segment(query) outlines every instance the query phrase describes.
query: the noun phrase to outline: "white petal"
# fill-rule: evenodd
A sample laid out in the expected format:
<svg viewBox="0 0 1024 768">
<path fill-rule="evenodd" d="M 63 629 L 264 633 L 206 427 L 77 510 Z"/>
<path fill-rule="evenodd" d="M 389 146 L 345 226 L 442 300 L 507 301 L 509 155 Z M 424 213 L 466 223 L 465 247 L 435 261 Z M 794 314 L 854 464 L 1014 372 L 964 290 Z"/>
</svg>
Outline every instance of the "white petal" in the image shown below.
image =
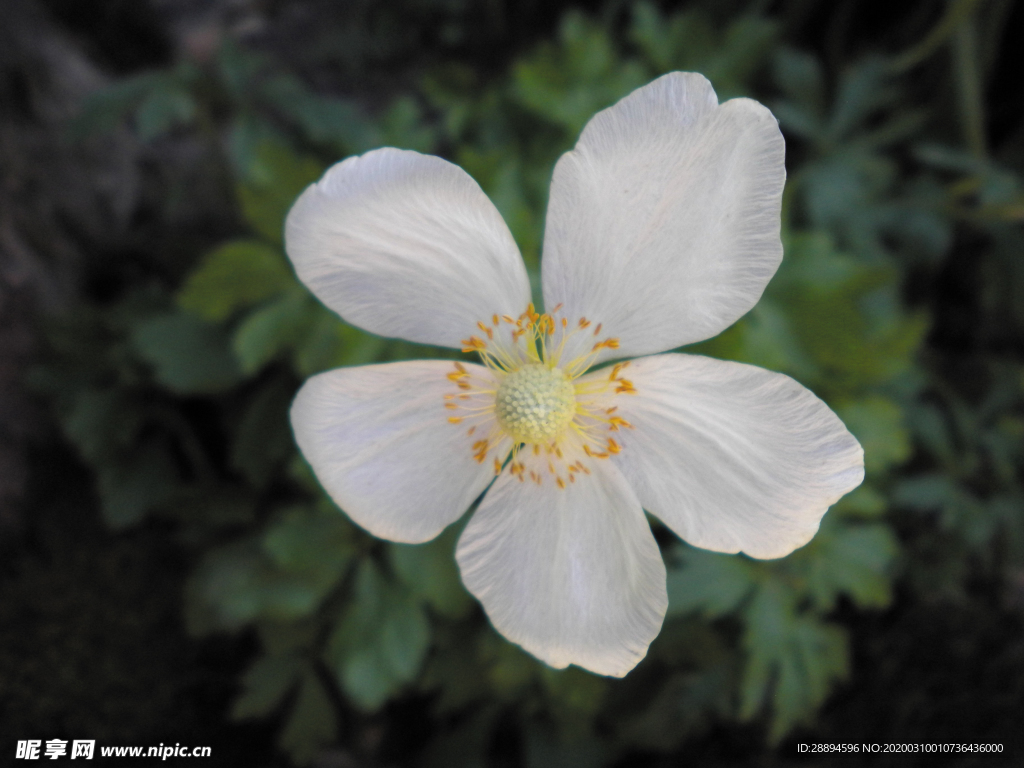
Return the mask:
<svg viewBox="0 0 1024 768">
<path fill-rule="evenodd" d="M 503 219 L 475 181 L 460 168 L 437 157 L 385 147 L 334 165 L 319 182 L 306 189 L 290 211 L 286 224 L 286 248 L 299 277 L 321 301 L 347 321 L 379 335 L 456 348 L 476 329 L 476 323 L 504 313 L 517 317 L 530 301 L 529 281 L 520 254 Z"/>
<path fill-rule="evenodd" d="M 473 436 L 467 435 L 468 422 L 453 424 L 448 421 L 453 412 L 445 409 L 444 394 L 459 392 L 447 377 L 453 364 L 436 361 L 411 361 L 328 371 L 310 378 L 300 390 L 291 408 L 291 423 L 300 449 L 329 495 L 353 520 L 377 537 L 413 544 L 431 539 L 461 516 L 495 476 L 493 458 L 503 459 L 511 446 L 496 450 L 482 464 L 473 458 L 472 443 L 486 433 L 487 424 L 481 424 Z M 490 372 L 482 366 L 465 364 L 465 369 L 480 381 L 493 382 Z"/>
<path fill-rule="evenodd" d="M 765 107 L 750 99 L 734 99 L 720 105 L 708 80 L 694 73 L 670 73 L 639 89 L 589 121 L 574 149 L 561 157 L 554 171 L 547 216 L 542 267 L 545 306 L 563 304 L 571 322 L 578 314 L 603 324 L 605 333 L 620 338 L 619 352 L 604 351 L 601 359 L 659 352 L 715 336 L 754 306 L 781 261 L 780 221 L 781 199 L 785 179 L 784 142 L 774 117 Z"/>
<path fill-rule="evenodd" d="M 460 538 L 456 555 L 465 585 L 481 602 L 498 632 L 554 668 L 563 668 L 572 663 L 602 675 L 623 676 L 645 656 L 650 642 L 658 635 L 667 606 L 666 573 L 660 553 L 637 499 L 615 467 L 606 462 L 562 490 L 548 476 L 540 486 L 504 472 L 484 498 Z"/>
<path fill-rule="evenodd" d="M 645 508 L 691 545 L 731 554 L 740 551 L 757 558 L 779 558 L 810 541 L 828 507 L 863 481 L 863 449 L 827 405 L 790 377 L 748 365 L 691 355 L 667 354 L 632 361 L 624 373 L 634 385 L 638 394 L 615 396 L 618 414 L 634 427 L 615 432 L 623 450 L 612 459 L 621 469 Z"/>
</svg>

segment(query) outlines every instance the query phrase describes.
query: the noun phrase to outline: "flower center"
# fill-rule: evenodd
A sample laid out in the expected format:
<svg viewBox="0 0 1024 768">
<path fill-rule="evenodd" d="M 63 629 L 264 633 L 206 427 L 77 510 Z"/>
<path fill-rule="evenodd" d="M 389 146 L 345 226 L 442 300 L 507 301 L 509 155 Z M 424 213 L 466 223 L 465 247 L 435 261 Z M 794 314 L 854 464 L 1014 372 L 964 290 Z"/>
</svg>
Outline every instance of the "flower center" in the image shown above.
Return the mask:
<svg viewBox="0 0 1024 768">
<path fill-rule="evenodd" d="M 561 369 L 549 367 L 541 362 L 525 365 L 511 372 L 504 378 L 497 391 L 495 401 L 496 414 L 501 427 L 517 443 L 539 443 L 548 442 L 559 436 L 572 420 L 576 412 L 576 399 L 574 385 Z"/>
</svg>

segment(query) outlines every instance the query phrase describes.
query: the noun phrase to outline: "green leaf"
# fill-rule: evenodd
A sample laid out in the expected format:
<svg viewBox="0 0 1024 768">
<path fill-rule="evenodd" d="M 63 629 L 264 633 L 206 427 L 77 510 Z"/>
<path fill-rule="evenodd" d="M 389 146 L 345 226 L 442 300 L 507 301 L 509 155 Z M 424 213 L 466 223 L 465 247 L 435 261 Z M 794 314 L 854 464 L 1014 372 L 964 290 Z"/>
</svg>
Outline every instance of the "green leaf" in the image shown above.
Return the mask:
<svg viewBox="0 0 1024 768">
<path fill-rule="evenodd" d="M 263 549 L 277 566 L 283 570 L 293 572 L 320 572 L 333 584 L 354 555 L 353 527 L 339 514 L 332 512 L 326 516 L 305 507 L 294 507 L 285 511 L 267 530 L 263 537 Z"/>
<path fill-rule="evenodd" d="M 861 608 L 883 608 L 891 602 L 891 582 L 889 571 L 899 551 L 896 538 L 888 526 L 880 524 L 852 526 L 833 524 L 825 524 L 809 546 L 799 553 L 798 558 L 808 560 L 808 587 L 818 609 L 824 612 L 833 609 L 839 594 L 847 594 Z"/>
<path fill-rule="evenodd" d="M 308 89 L 302 81 L 290 75 L 279 73 L 263 82 L 261 88 L 262 94 L 278 111 L 292 120 L 315 143 L 326 144 L 345 153 L 360 153 L 382 144 L 376 128 L 368 119 L 357 103 L 341 99 L 321 97 Z"/>
<path fill-rule="evenodd" d="M 86 460 L 95 464 L 110 461 L 132 442 L 141 427 L 142 415 L 136 403 L 129 398 L 124 391 L 117 389 L 96 390 L 92 389 L 78 389 L 73 396 L 71 410 L 62 420 L 65 433 Z"/>
<path fill-rule="evenodd" d="M 299 344 L 308 333 L 311 325 L 318 316 L 306 293 L 295 291 L 287 294 L 254 310 L 239 324 L 233 339 L 233 348 L 244 373 L 252 375 L 287 349 Z"/>
<path fill-rule="evenodd" d="M 237 185 L 237 193 L 244 217 L 254 230 L 272 242 L 279 243 L 283 242 L 283 228 L 286 215 L 297 197 L 307 186 L 319 178 L 323 169 L 321 164 L 311 157 L 298 154 L 284 142 L 267 137 L 262 139 L 254 148 L 246 172 Z"/>
<path fill-rule="evenodd" d="M 161 73 L 153 72 L 146 72 L 119 81 L 88 95 L 85 99 L 81 111 L 71 124 L 75 137 L 83 138 L 112 131 L 136 108 L 157 85 L 161 78 Z"/>
<path fill-rule="evenodd" d="M 542 668 L 540 677 L 546 696 L 551 703 L 552 708 L 560 719 L 571 713 L 572 718 L 578 720 L 581 716 L 587 720 L 592 719 L 601 708 L 608 689 L 607 679 L 575 667 L 558 670 L 546 666 Z"/>
<path fill-rule="evenodd" d="M 808 122 L 803 133 L 812 136 L 817 134 L 821 129 L 820 121 L 824 113 L 826 93 L 824 74 L 821 64 L 817 58 L 811 54 L 782 46 L 775 55 L 773 61 L 773 72 L 775 81 L 785 94 L 802 113 Z"/>
<path fill-rule="evenodd" d="M 834 513 L 844 517 L 875 518 L 882 516 L 888 508 L 888 503 L 885 497 L 871 486 L 864 484 L 842 498 L 833 508 Z"/>
<path fill-rule="evenodd" d="M 849 430 L 857 437 L 864 449 L 866 471 L 870 474 L 883 471 L 908 459 L 911 453 L 910 437 L 904 423 L 902 410 L 895 402 L 881 396 L 871 396 L 859 401 L 838 406 L 836 410 Z"/>
<path fill-rule="evenodd" d="M 321 307 L 314 307 L 314 319 L 310 325 L 307 334 L 296 347 L 293 362 L 296 371 L 300 376 L 307 377 L 319 372 L 344 365 L 363 365 L 377 360 L 385 348 L 387 341 L 341 321 L 334 315 Z"/>
<path fill-rule="evenodd" d="M 432 152 L 437 144 L 436 129 L 423 119 L 422 111 L 417 101 L 410 97 L 404 96 L 394 100 L 388 110 L 381 118 L 382 140 L 387 145 L 411 149 L 426 153 Z"/>
<path fill-rule="evenodd" d="M 104 464 L 99 467 L 98 480 L 102 515 L 107 525 L 116 530 L 125 528 L 138 523 L 150 512 L 164 504 L 171 498 L 179 481 L 178 474 L 173 461 L 165 447 L 156 441 L 147 441 L 116 463 Z"/>
<path fill-rule="evenodd" d="M 353 596 L 329 640 L 325 660 L 334 671 L 341 687 L 357 707 L 367 711 L 377 711 L 391 697 L 418 675 L 429 646 L 429 626 L 423 608 L 407 591 L 388 582 L 370 559 L 366 559 L 361 564 L 356 576 Z"/>
<path fill-rule="evenodd" d="M 341 576 L 348 559 L 348 552 L 343 544 L 333 549 L 329 540 L 320 551 L 329 553 L 323 559 L 304 562 L 293 568 L 281 568 L 272 557 L 280 556 L 281 534 L 273 525 L 266 535 L 270 541 L 242 540 L 208 554 L 190 581 L 188 588 L 189 601 L 189 623 L 192 631 L 200 633 L 216 628 L 236 629 L 259 618 L 275 621 L 293 621 L 313 614 Z"/>
<path fill-rule="evenodd" d="M 678 547 L 674 550 L 680 565 L 669 567 L 667 583 L 669 602 L 668 615 L 680 615 L 697 612 L 712 619 L 735 610 L 756 584 L 756 575 L 751 562 L 737 555 L 726 555 L 688 547 Z"/>
<path fill-rule="evenodd" d="M 823 701 L 834 683 L 848 676 L 848 651 L 845 631 L 838 627 L 821 623 L 814 617 L 796 613 L 796 593 L 777 580 L 768 580 L 761 585 L 745 611 L 746 624 L 743 641 L 748 656 L 741 685 L 740 719 L 749 719 L 756 715 L 769 700 L 768 693 L 772 690 L 769 741 L 776 743 L 797 724 L 806 723 Z"/>
<path fill-rule="evenodd" d="M 285 655 L 269 655 L 259 658 L 242 677 L 242 692 L 232 705 L 231 718 L 236 720 L 265 717 L 275 709 L 296 683 L 304 666 L 300 657 L 293 654 Z"/>
<path fill-rule="evenodd" d="M 139 324 L 131 333 L 131 342 L 139 357 L 153 366 L 156 380 L 175 393 L 183 395 L 199 395 L 220 393 L 234 386 L 240 380 L 241 375 L 225 334 L 221 328 L 207 323 L 193 315 L 177 312 L 155 316 Z"/>
<path fill-rule="evenodd" d="M 454 549 L 459 533 L 459 526 L 452 526 L 431 542 L 418 545 L 410 545 L 393 543 L 388 546 L 389 559 L 394 572 L 413 594 L 423 599 L 439 614 L 455 619 L 464 617 L 473 606 L 473 600 L 463 586 L 454 560 Z"/>
<path fill-rule="evenodd" d="M 337 715 L 325 688 L 312 670 L 304 674 L 295 706 L 279 738 L 279 746 L 291 756 L 292 760 L 298 765 L 308 765 L 321 749 L 335 740 L 337 736 Z"/>
<path fill-rule="evenodd" d="M 288 420 L 288 409 L 294 394 L 294 385 L 289 381 L 279 377 L 263 385 L 248 403 L 234 436 L 230 456 L 231 466 L 242 472 L 252 486 L 262 488 L 275 477 L 274 469 L 290 455 L 294 447 L 291 429 Z"/>
<path fill-rule="evenodd" d="M 517 101 L 530 111 L 564 129 L 566 135 L 575 138 L 586 122 L 598 111 L 610 105 L 647 81 L 649 76 L 636 61 L 623 61 L 606 31 L 580 13 L 570 12 L 564 17 L 560 27 L 558 45 L 542 44 L 535 54 L 518 62 L 513 69 L 513 94 Z"/>
<path fill-rule="evenodd" d="M 160 79 L 144 98 L 135 115 L 135 122 L 139 137 L 142 142 L 148 142 L 165 134 L 175 127 L 191 122 L 196 115 L 197 105 L 190 93 L 178 83 L 168 79 Z"/>
<path fill-rule="evenodd" d="M 178 306 L 212 322 L 225 320 L 236 311 L 256 304 L 285 290 L 295 283 L 291 272 L 277 248 L 256 240 L 237 240 L 223 244 L 205 256 L 198 268 L 191 273 L 177 295 Z"/>
</svg>

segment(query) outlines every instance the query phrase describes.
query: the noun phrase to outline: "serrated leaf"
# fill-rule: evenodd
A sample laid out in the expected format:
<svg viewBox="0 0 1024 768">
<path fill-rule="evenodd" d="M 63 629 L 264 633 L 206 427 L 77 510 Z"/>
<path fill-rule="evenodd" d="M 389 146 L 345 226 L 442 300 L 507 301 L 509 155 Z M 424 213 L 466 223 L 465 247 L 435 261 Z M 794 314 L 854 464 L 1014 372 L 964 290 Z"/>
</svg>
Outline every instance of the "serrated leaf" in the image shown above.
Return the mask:
<svg viewBox="0 0 1024 768">
<path fill-rule="evenodd" d="M 242 677 L 243 692 L 234 700 L 230 718 L 237 720 L 264 717 L 273 711 L 296 683 L 303 668 L 303 662 L 298 655 L 269 655 L 259 658 L 246 672 Z"/>
<path fill-rule="evenodd" d="M 669 568 L 667 582 L 669 602 L 668 615 L 680 615 L 696 611 L 712 619 L 735 610 L 752 589 L 755 583 L 755 576 L 750 563 L 739 556 L 716 553 L 689 547 L 675 549 L 680 564 Z"/>
<path fill-rule="evenodd" d="M 189 314 L 176 312 L 155 316 L 139 324 L 131 333 L 131 342 L 139 356 L 153 367 L 156 380 L 175 393 L 185 395 L 215 394 L 231 388 L 241 379 L 241 372 L 230 349 L 228 339 L 223 330 Z"/>
<path fill-rule="evenodd" d="M 833 609 L 840 593 L 851 597 L 854 603 L 863 608 L 879 608 L 887 606 L 891 601 L 891 580 L 888 572 L 899 550 L 896 539 L 889 527 L 881 524 L 853 526 L 832 525 L 824 526 L 811 545 L 802 554 L 809 559 L 809 589 L 817 607 L 824 612 Z"/>
<path fill-rule="evenodd" d="M 312 671 L 307 671 L 303 676 L 296 704 L 282 732 L 278 742 L 281 748 L 288 753 L 297 765 L 305 765 L 310 763 L 320 749 L 334 741 L 337 736 L 337 716 L 333 705 L 323 685 Z"/>
<path fill-rule="evenodd" d="M 177 296 L 178 306 L 212 322 L 223 321 L 236 311 L 256 304 L 285 290 L 294 283 L 291 271 L 277 248 L 256 240 L 237 240 L 223 244 L 206 255 L 195 270 L 189 275 Z"/>
<path fill-rule="evenodd" d="M 798 613 L 796 609 L 797 595 L 782 582 L 772 579 L 762 583 L 744 613 L 746 621 L 743 642 L 747 658 L 740 689 L 741 698 L 739 715 L 741 719 L 750 719 L 771 701 L 770 741 L 776 743 L 797 724 L 807 721 L 822 703 L 835 682 L 848 676 L 848 651 L 845 631 L 838 627 L 822 623 L 813 616 Z"/>
<path fill-rule="evenodd" d="M 407 591 L 388 582 L 369 559 L 362 561 L 357 574 L 352 598 L 329 640 L 325 660 L 334 671 L 340 685 L 356 706 L 367 711 L 375 711 L 418 674 L 429 645 L 429 624 L 421 606 Z"/>
<path fill-rule="evenodd" d="M 513 68 L 513 95 L 525 108 L 565 130 L 567 135 L 576 136 L 588 120 L 599 110 L 610 105 L 647 81 L 648 75 L 637 62 L 622 60 L 607 32 L 580 13 L 570 12 L 564 17 L 560 27 L 558 44 L 544 44 L 530 57 L 519 61 Z"/>
</svg>

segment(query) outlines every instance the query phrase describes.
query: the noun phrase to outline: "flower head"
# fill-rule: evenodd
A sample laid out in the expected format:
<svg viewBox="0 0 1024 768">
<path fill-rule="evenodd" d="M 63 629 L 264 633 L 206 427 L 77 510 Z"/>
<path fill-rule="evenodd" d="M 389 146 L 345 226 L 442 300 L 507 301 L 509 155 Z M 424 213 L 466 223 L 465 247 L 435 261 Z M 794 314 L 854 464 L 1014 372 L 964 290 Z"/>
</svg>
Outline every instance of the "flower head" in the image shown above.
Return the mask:
<svg viewBox="0 0 1024 768">
<path fill-rule="evenodd" d="M 644 86 L 594 117 L 554 169 L 543 248 L 542 280 L 545 314 L 535 309 L 520 252 L 496 209 L 466 172 L 439 158 L 385 147 L 337 164 L 299 197 L 286 222 L 286 248 L 303 283 L 346 320 L 376 334 L 479 353 L 481 364 L 431 361 L 404 362 L 328 371 L 308 380 L 290 412 L 297 442 L 328 493 L 351 518 L 379 538 L 418 543 L 433 538 L 487 491 L 460 538 L 456 555 L 464 582 L 501 633 L 553 667 L 576 664 L 601 674 L 623 676 L 642 658 L 661 626 L 667 606 L 665 566 L 644 514 L 645 509 L 693 546 L 762 558 L 782 557 L 811 539 L 828 507 L 863 479 L 863 450 L 834 413 L 807 389 L 782 374 L 694 355 L 654 354 L 715 336 L 754 306 L 781 261 L 780 208 L 785 175 L 784 143 L 773 115 L 754 100 L 735 99 L 720 105 L 708 81 L 698 74 L 672 73 Z"/>
</svg>

